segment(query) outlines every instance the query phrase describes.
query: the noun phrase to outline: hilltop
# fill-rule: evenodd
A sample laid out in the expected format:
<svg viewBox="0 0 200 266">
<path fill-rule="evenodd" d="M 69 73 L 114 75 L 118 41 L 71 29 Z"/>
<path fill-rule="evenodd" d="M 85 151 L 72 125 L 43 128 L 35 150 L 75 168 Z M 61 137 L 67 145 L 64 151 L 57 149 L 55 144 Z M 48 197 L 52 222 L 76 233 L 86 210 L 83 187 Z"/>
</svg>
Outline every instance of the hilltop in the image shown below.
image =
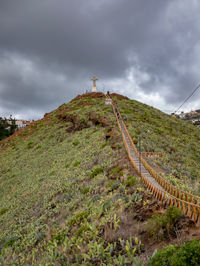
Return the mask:
<svg viewBox="0 0 200 266">
<path fill-rule="evenodd" d="M 174 208 L 169 208 L 154 198 L 151 193 L 147 192 L 136 172 L 130 164 L 111 106 L 104 103 L 105 95 L 101 93 L 90 93 L 83 95 L 79 95 L 69 103 L 62 105 L 57 109 L 45 115 L 43 119 L 34 123 L 7 139 L 0 141 L 0 264 L 15 264 L 26 265 L 30 264 L 71 265 L 130 265 L 140 260 L 145 263 L 155 250 L 170 244 L 182 244 L 184 240 L 199 239 L 200 234 L 194 223 Z M 199 130 L 192 125 L 169 116 L 154 108 L 117 94 L 111 95 L 116 102 L 135 144 L 138 145 L 138 137 L 142 132 L 151 131 L 142 137 L 142 151 L 162 152 L 163 157 L 147 157 L 148 162 L 171 183 L 197 194 L 200 192 L 198 163 L 200 151 L 199 144 Z M 199 248 L 199 241 L 191 242 L 192 247 Z"/>
</svg>

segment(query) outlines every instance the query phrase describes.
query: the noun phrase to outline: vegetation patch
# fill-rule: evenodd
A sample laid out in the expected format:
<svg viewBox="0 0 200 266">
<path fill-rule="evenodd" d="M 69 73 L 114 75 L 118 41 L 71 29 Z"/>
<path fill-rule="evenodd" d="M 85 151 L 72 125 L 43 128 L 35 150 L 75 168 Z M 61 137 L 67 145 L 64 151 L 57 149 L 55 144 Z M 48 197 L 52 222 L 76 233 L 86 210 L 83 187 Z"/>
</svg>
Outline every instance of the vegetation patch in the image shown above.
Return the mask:
<svg viewBox="0 0 200 266">
<path fill-rule="evenodd" d="M 130 174 L 127 178 L 126 182 L 125 183 L 127 187 L 135 186 L 137 182 L 137 178 L 134 176 L 130 176 Z"/>
<path fill-rule="evenodd" d="M 198 165 L 200 158 L 199 133 L 199 129 L 193 125 L 185 121 L 180 120 L 164 113 L 152 107 L 139 102 L 126 99 L 118 101 L 120 100 L 117 98 L 113 98 L 119 103 L 118 106 L 120 112 L 123 117 L 129 132 L 134 142 L 138 147 L 138 139 L 140 134 L 142 134 L 141 148 L 142 152 L 160 152 L 164 155 L 161 157 L 152 156 L 145 159 L 155 170 L 169 182 L 179 188 L 196 194 L 200 196 L 200 189 L 199 167 Z"/>
<path fill-rule="evenodd" d="M 174 226 L 175 224 L 182 215 L 182 211 L 175 207 L 169 207 L 166 212 L 167 213 L 161 214 L 155 214 L 148 220 L 147 227 L 147 231 L 154 239 L 158 240 L 162 240 L 162 239 L 167 237 L 171 234 L 174 234 L 175 227 Z"/>
<path fill-rule="evenodd" d="M 84 187 L 86 188 L 81 189 L 81 193 L 84 194 L 89 194 L 87 193 L 91 190 L 90 189 L 89 187 Z"/>
<path fill-rule="evenodd" d="M 200 255 L 199 257 L 200 251 L 200 241 L 198 240 L 192 240 L 192 241 L 184 243 L 183 245 L 170 245 L 159 251 L 152 257 L 148 263 L 148 266 L 161 266 L 159 265 L 168 266 L 175 266 L 192 265 L 197 266 L 195 265 L 200 265 Z"/>
<path fill-rule="evenodd" d="M 75 161 L 72 165 L 72 167 L 78 167 L 76 166 L 80 165 L 81 162 L 79 161 Z"/>
<path fill-rule="evenodd" d="M 120 185 L 120 182 L 117 180 L 109 180 L 106 186 L 108 190 L 109 191 L 113 191 L 117 189 Z"/>
<path fill-rule="evenodd" d="M 0 216 L 6 213 L 9 209 L 7 208 L 2 208 L 0 211 Z"/>
<path fill-rule="evenodd" d="M 61 106 L 47 115 L 40 121 L 36 121 L 32 126 L 25 128 L 22 132 L 0 142 L 0 161 L 2 165 L 0 169 L 0 205 L 8 210 L 1 209 L 0 222 L 0 264 L 5 265 L 141 265 L 145 263 L 145 258 L 152 254 L 149 250 L 156 241 L 145 231 L 144 224 L 154 213 L 162 212 L 164 208 L 162 204 L 153 198 L 151 193 L 147 192 L 143 186 L 140 179 L 135 177 L 136 173 L 129 163 L 111 106 L 106 106 L 104 102 L 104 95 L 92 94 L 92 97 L 85 95 L 67 104 Z M 131 129 L 131 133 L 137 137 L 142 130 L 136 120 L 141 120 L 142 125 L 156 127 L 162 132 L 157 119 L 157 113 L 152 111 L 150 117 L 145 106 L 134 101 L 118 97 L 122 109 L 130 108 L 126 115 L 128 125 Z M 178 227 L 181 217 L 175 222 L 174 214 L 170 214 L 170 222 L 162 222 L 164 230 L 174 231 L 168 224 L 173 223 Z M 176 146 L 170 147 L 175 163 L 181 163 L 181 154 L 174 154 Z M 109 141 L 105 141 L 106 134 L 112 131 Z M 186 231 L 194 230 L 193 226 L 188 226 Z M 143 138 L 143 148 L 147 148 Z M 169 160 L 168 154 L 164 157 Z"/>
<path fill-rule="evenodd" d="M 112 169 L 110 173 L 111 175 L 115 175 L 119 173 L 122 169 L 121 167 L 116 167 Z"/>
<path fill-rule="evenodd" d="M 104 171 L 104 169 L 100 167 L 98 167 L 94 169 L 90 175 L 90 178 L 93 178 Z"/>
</svg>

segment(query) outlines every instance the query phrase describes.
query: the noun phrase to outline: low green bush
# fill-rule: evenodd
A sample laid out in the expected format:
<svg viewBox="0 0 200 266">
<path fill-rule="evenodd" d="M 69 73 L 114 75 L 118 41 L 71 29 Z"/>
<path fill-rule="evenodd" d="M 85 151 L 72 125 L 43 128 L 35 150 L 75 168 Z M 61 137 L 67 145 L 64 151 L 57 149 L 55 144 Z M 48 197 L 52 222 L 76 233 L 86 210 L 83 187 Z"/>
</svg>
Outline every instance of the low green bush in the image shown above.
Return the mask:
<svg viewBox="0 0 200 266">
<path fill-rule="evenodd" d="M 86 187 L 82 189 L 81 192 L 83 194 L 87 194 L 89 192 L 90 188 L 88 187 Z"/>
<path fill-rule="evenodd" d="M 135 203 L 137 202 L 137 203 L 141 201 L 142 201 L 142 196 L 140 194 L 134 193 L 131 195 L 131 201 Z"/>
<path fill-rule="evenodd" d="M 90 227 L 86 224 L 82 224 L 84 225 L 80 226 L 80 228 L 76 231 L 75 235 L 77 236 L 81 236 L 86 232 L 90 230 Z"/>
<path fill-rule="evenodd" d="M 35 148 L 38 149 L 42 148 L 41 147 L 41 145 L 39 145 Z"/>
<path fill-rule="evenodd" d="M 107 146 L 107 143 L 103 143 L 105 144 L 102 144 L 101 148 L 103 149 L 104 148 Z"/>
<path fill-rule="evenodd" d="M 137 178 L 133 176 L 128 176 L 128 177 L 125 183 L 127 187 L 135 186 L 137 182 Z"/>
<path fill-rule="evenodd" d="M 120 172 L 121 171 L 121 167 L 116 167 L 112 169 L 111 174 L 114 175 Z"/>
<path fill-rule="evenodd" d="M 27 148 L 28 149 L 29 149 L 33 148 L 34 144 L 34 143 L 30 141 L 29 143 L 28 141 Z"/>
<path fill-rule="evenodd" d="M 155 214 L 148 220 L 146 228 L 148 233 L 154 238 L 158 240 L 160 240 L 164 238 L 167 231 L 168 234 L 169 232 L 174 230 L 174 225 L 178 219 L 182 214 L 181 210 L 177 209 L 177 208 L 172 206 L 168 208 L 166 213 L 164 214 Z"/>
<path fill-rule="evenodd" d="M 56 233 L 58 234 L 53 235 L 51 241 L 52 243 L 55 242 L 59 245 L 63 243 L 65 239 L 65 235 L 61 233 Z"/>
<path fill-rule="evenodd" d="M 76 167 L 81 164 L 80 163 L 79 161 L 75 161 L 72 166 L 75 167 Z"/>
<path fill-rule="evenodd" d="M 171 208 L 170 206 L 167 210 L 166 215 L 166 220 L 168 224 L 173 225 L 178 219 L 182 214 L 182 211 L 177 208 L 172 206 Z"/>
<path fill-rule="evenodd" d="M 77 146 L 81 143 L 78 141 L 74 141 L 73 144 L 73 146 Z"/>
<path fill-rule="evenodd" d="M 108 190 L 109 191 L 113 191 L 117 189 L 120 185 L 120 182 L 117 180 L 109 180 L 106 186 Z"/>
<path fill-rule="evenodd" d="M 87 218 L 89 213 L 87 212 L 89 211 L 86 210 L 82 211 L 78 213 L 73 217 L 71 219 L 69 222 L 69 224 L 71 224 L 73 226 L 77 224 L 77 225 L 79 224 Z"/>
<path fill-rule="evenodd" d="M 171 245 L 164 248 L 156 253 L 149 261 L 147 265 L 150 266 L 161 266 L 159 265 L 166 266 L 183 266 L 200 265 L 200 241 L 198 240 L 192 240 L 192 241 L 184 243 L 184 244 L 180 246 L 176 245 Z"/>
<path fill-rule="evenodd" d="M 8 211 L 8 208 L 2 208 L 0 211 L 0 216 L 4 214 Z"/>
<path fill-rule="evenodd" d="M 56 172 L 57 171 L 53 170 L 49 173 L 50 175 L 51 176 L 52 176 L 56 174 Z"/>
<path fill-rule="evenodd" d="M 90 175 L 90 178 L 92 178 L 99 174 L 99 173 L 103 172 L 103 168 L 99 167 L 97 168 L 95 168 Z"/>
</svg>

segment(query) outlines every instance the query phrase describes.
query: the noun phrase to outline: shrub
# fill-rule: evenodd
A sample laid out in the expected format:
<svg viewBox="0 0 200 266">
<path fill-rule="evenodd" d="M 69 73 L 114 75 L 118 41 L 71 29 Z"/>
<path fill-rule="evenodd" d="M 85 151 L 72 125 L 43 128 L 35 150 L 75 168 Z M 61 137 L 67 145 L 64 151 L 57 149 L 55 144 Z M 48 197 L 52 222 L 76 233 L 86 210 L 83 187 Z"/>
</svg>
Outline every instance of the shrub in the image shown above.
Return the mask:
<svg viewBox="0 0 200 266">
<path fill-rule="evenodd" d="M 107 146 L 107 143 L 103 143 L 105 144 L 102 144 L 101 148 L 103 149 L 104 148 Z"/>
<path fill-rule="evenodd" d="M 89 192 L 90 188 L 88 187 L 84 188 L 81 190 L 82 195 L 83 194 L 87 194 Z"/>
<path fill-rule="evenodd" d="M 138 140 L 139 139 L 135 138 L 134 137 L 133 142 L 136 146 L 138 144 Z"/>
<path fill-rule="evenodd" d="M 42 148 L 41 147 L 41 145 L 39 145 L 35 148 L 38 149 Z"/>
<path fill-rule="evenodd" d="M 74 141 L 73 144 L 75 146 L 79 145 L 81 143 L 78 141 Z"/>
<path fill-rule="evenodd" d="M 115 167 L 117 168 L 113 168 L 111 172 L 112 175 L 114 175 L 120 172 L 121 171 L 121 167 Z"/>
<path fill-rule="evenodd" d="M 31 142 L 28 142 L 27 147 L 29 149 L 33 148 L 34 145 L 33 142 L 29 141 Z"/>
<path fill-rule="evenodd" d="M 76 232 L 75 235 L 77 236 L 81 236 L 86 232 L 90 230 L 90 227 L 86 224 L 85 224 L 81 226 L 80 227 Z"/>
<path fill-rule="evenodd" d="M 4 214 L 8 211 L 8 208 L 2 208 L 0 211 L 0 216 Z"/>
<path fill-rule="evenodd" d="M 52 236 L 52 237 L 51 241 L 54 242 L 54 240 L 57 244 L 61 245 L 60 244 L 64 242 L 65 238 L 65 235 L 61 233 L 59 233 L 57 234 Z"/>
<path fill-rule="evenodd" d="M 199 257 L 200 251 L 200 241 L 198 240 L 194 240 L 185 243 L 181 246 L 175 245 L 170 245 L 159 251 L 149 260 L 148 265 L 149 266 L 161 266 L 159 265 L 168 266 L 180 266 L 187 265 L 185 266 L 196 265 L 200 265 L 200 255 Z"/>
<path fill-rule="evenodd" d="M 18 240 L 20 238 L 17 236 L 10 236 L 5 239 L 0 241 L 0 248 L 6 247 L 4 248 L 11 247 L 14 243 L 14 242 Z M 1 253 L 1 248 L 0 250 L 0 255 Z M 0 262 L 1 264 L 1 259 Z"/>
<path fill-rule="evenodd" d="M 112 208 L 113 203 L 111 199 L 106 200 L 103 204 L 103 211 L 104 213 L 108 211 L 109 209 L 110 211 L 111 206 Z"/>
<path fill-rule="evenodd" d="M 164 214 L 155 214 L 148 220 L 147 225 L 147 231 L 153 238 L 157 239 L 162 238 L 160 239 L 164 238 L 165 233 L 168 232 L 168 234 L 170 230 L 173 230 L 174 225 L 178 219 L 182 214 L 182 212 L 178 209 L 175 207 L 170 207 L 166 210 L 168 211 Z"/>
<path fill-rule="evenodd" d="M 137 182 L 137 178 L 133 176 L 128 176 L 127 181 L 125 183 L 127 187 L 135 186 Z"/>
<path fill-rule="evenodd" d="M 114 191 L 115 190 L 120 186 L 120 182 L 118 181 L 113 180 L 109 180 L 106 186 L 107 187 L 109 191 Z"/>
<path fill-rule="evenodd" d="M 56 174 L 56 171 L 54 170 L 49 173 L 51 176 Z"/>
<path fill-rule="evenodd" d="M 142 200 L 142 196 L 140 194 L 134 193 L 133 193 L 131 198 L 132 202 L 136 203 L 134 202 L 140 202 Z"/>
<path fill-rule="evenodd" d="M 75 167 L 76 167 L 81 164 L 80 163 L 79 161 L 75 161 L 72 166 Z"/>
<path fill-rule="evenodd" d="M 76 224 L 80 224 L 83 220 L 87 218 L 89 213 L 88 210 L 84 210 L 84 211 L 77 213 L 74 219 L 70 220 L 72 221 L 72 225 Z"/>
<path fill-rule="evenodd" d="M 166 215 L 166 219 L 168 224 L 173 225 L 178 219 L 182 214 L 182 211 L 177 208 L 172 206 L 173 207 L 169 207 L 167 210 Z"/>
<path fill-rule="evenodd" d="M 97 169 L 96 167 L 90 175 L 90 178 L 92 178 L 99 174 L 99 173 L 103 172 L 103 168 L 99 167 Z"/>
<path fill-rule="evenodd" d="M 121 193 L 125 193 L 125 188 L 121 185 L 119 188 L 119 192 Z"/>
</svg>

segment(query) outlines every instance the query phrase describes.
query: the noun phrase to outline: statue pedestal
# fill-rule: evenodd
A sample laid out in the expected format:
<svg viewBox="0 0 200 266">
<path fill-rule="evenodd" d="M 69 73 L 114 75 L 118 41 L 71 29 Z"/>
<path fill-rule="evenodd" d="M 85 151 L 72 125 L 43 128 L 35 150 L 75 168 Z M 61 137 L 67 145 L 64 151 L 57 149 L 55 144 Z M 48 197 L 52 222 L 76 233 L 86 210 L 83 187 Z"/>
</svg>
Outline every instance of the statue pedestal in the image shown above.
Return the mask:
<svg viewBox="0 0 200 266">
<path fill-rule="evenodd" d="M 92 87 L 92 92 L 97 92 L 97 88 L 96 87 Z"/>
</svg>

